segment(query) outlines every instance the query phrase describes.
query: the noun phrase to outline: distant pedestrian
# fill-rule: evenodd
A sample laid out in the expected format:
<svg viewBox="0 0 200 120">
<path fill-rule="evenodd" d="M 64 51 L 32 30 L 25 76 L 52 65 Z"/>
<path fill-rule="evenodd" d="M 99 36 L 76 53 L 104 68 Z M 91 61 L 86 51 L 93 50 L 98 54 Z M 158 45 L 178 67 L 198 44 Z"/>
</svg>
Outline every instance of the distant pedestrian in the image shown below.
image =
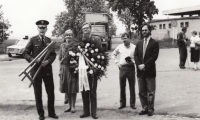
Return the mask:
<svg viewBox="0 0 200 120">
<path fill-rule="evenodd" d="M 190 45 L 191 58 L 191 62 L 194 62 L 194 68 L 195 72 L 197 69 L 197 65 L 199 61 L 199 56 L 200 58 L 199 54 L 199 50 L 195 50 L 195 45 L 197 41 L 200 41 L 200 39 L 198 35 L 197 36 L 197 31 L 193 30 L 191 33 L 192 35 L 190 39 L 191 44 Z"/>
<path fill-rule="evenodd" d="M 187 57 L 187 42 L 188 38 L 187 40 L 185 33 L 187 32 L 187 28 L 185 27 L 183 27 L 182 30 L 182 32 L 178 33 L 177 36 L 177 44 L 179 49 L 180 59 L 179 67 L 182 69 L 185 69 L 185 64 Z"/>
<path fill-rule="evenodd" d="M 123 33 L 125 34 L 122 34 L 121 38 L 123 42 L 122 44 L 118 45 L 116 49 L 113 51 L 112 56 L 112 57 L 117 65 L 118 65 L 119 71 L 119 75 L 120 93 L 120 107 L 117 109 L 121 109 L 126 107 L 126 79 L 127 79 L 129 83 L 130 97 L 130 106 L 132 109 L 136 109 L 135 104 L 136 99 L 135 96 L 135 68 L 133 56 L 135 49 L 135 45 L 131 43 L 130 42 L 130 38 L 128 33 Z M 117 56 L 119 56 L 119 60 L 118 61 Z"/>
<path fill-rule="evenodd" d="M 139 115 L 143 115 L 148 114 L 148 116 L 152 116 L 154 113 L 154 104 L 156 85 L 156 66 L 155 62 L 157 59 L 159 52 L 159 46 L 158 42 L 151 38 L 151 29 L 150 25 L 146 24 L 144 24 L 142 28 L 142 34 L 144 38 L 144 40 L 139 41 L 136 46 L 134 56 L 135 61 L 137 68 L 137 73 L 139 89 L 139 96 L 142 106 L 143 110 L 139 113 Z"/>
</svg>

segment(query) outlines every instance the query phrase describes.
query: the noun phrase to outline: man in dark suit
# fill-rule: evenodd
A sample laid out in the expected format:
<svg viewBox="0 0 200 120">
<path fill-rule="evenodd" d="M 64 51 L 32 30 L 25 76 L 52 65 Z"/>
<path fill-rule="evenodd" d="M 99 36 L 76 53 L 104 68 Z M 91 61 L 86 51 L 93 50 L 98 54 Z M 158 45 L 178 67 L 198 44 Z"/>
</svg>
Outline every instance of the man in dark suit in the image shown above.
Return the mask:
<svg viewBox="0 0 200 120">
<path fill-rule="evenodd" d="M 148 116 L 152 116 L 154 112 L 154 103 L 156 84 L 156 67 L 155 62 L 157 59 L 159 52 L 159 44 L 155 40 L 150 37 L 151 33 L 151 29 L 150 25 L 146 24 L 144 24 L 142 28 L 142 32 L 144 39 L 144 40 L 138 42 L 135 49 L 134 57 L 137 68 L 137 73 L 139 88 L 139 95 L 143 110 L 139 113 L 139 115 L 143 115 L 148 114 Z"/>
<path fill-rule="evenodd" d="M 91 111 L 91 115 L 93 118 L 94 119 L 98 119 L 97 112 L 96 114 L 97 108 L 97 92 L 96 94 L 97 86 L 97 80 L 96 78 L 95 80 L 93 75 L 89 75 L 88 78 L 89 86 L 90 90 L 88 91 L 83 90 L 82 92 L 83 108 L 83 114 L 79 116 L 81 117 L 79 118 L 82 118 L 90 116 L 90 109 Z M 91 34 L 91 25 L 89 23 L 85 23 L 82 26 L 83 36 L 82 36 L 84 41 L 84 39 L 90 40 L 94 40 L 93 41 L 97 42 L 98 48 L 101 48 L 101 41 L 100 37 L 96 36 Z"/>
<path fill-rule="evenodd" d="M 39 59 L 36 60 L 37 65 L 31 70 L 31 76 L 33 77 L 35 74 L 40 65 L 42 65 L 42 68 L 36 78 L 33 84 L 35 96 L 37 111 L 39 115 L 39 120 L 43 120 L 45 119 L 44 114 L 42 99 L 42 80 L 43 80 L 46 90 L 48 98 L 48 111 L 49 117 L 51 117 L 57 119 L 58 119 L 58 117 L 55 113 L 54 104 L 54 98 L 55 100 L 54 93 L 54 86 L 52 68 L 51 64 L 52 64 L 56 57 L 56 54 L 54 50 L 49 54 L 49 55 L 47 60 L 43 61 L 42 61 Z M 39 20 L 41 21 L 37 21 L 36 24 L 38 27 L 38 29 L 39 35 L 32 37 L 26 47 L 24 52 L 24 56 L 27 61 L 30 62 L 48 45 L 51 41 L 51 39 L 45 36 L 45 34 L 47 30 L 47 26 L 49 23 L 48 21 L 44 20 Z"/>
<path fill-rule="evenodd" d="M 187 57 L 187 46 L 186 42 L 187 44 L 187 39 L 185 33 L 187 32 L 187 28 L 185 27 L 183 27 L 182 30 L 183 31 L 177 34 L 177 44 L 179 49 L 180 59 L 179 67 L 182 69 L 185 69 L 185 64 Z"/>
</svg>

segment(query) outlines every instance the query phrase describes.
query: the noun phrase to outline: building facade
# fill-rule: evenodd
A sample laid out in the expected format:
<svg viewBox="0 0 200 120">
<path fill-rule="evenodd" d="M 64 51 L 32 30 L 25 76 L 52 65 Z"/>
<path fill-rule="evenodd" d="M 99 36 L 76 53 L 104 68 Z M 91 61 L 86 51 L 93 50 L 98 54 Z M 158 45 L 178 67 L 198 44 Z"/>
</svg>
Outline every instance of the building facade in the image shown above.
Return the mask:
<svg viewBox="0 0 200 120">
<path fill-rule="evenodd" d="M 150 22 L 153 26 L 154 24 L 156 28 L 157 29 L 152 31 L 152 38 L 159 40 L 161 40 L 169 38 L 177 39 L 177 34 L 182 31 L 182 27 L 187 27 L 187 31 L 186 36 L 190 39 L 192 30 L 196 30 L 198 33 L 199 35 L 200 29 L 200 6 L 195 6 L 197 7 L 182 8 L 173 10 L 163 11 L 163 14 L 166 15 L 177 15 L 182 17 L 177 18 L 165 19 L 153 20 Z M 193 16 L 193 15 L 197 15 L 198 16 Z M 183 17 L 186 16 L 188 17 Z"/>
</svg>

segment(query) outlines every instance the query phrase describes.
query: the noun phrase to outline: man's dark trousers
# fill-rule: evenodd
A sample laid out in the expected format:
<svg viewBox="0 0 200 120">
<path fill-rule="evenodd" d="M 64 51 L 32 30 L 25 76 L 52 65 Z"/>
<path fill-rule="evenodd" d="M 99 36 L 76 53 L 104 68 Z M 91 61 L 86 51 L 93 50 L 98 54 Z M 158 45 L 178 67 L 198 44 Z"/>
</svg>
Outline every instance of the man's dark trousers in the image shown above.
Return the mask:
<svg viewBox="0 0 200 120">
<path fill-rule="evenodd" d="M 43 104 L 42 99 L 42 81 L 43 79 L 46 90 L 48 98 L 48 114 L 51 115 L 55 115 L 54 102 L 55 97 L 54 94 L 54 89 L 53 76 L 51 75 L 48 75 L 44 76 L 36 77 L 36 78 L 33 85 L 34 86 L 34 90 L 36 102 L 37 111 L 39 115 L 40 116 L 44 116 Z"/>
<path fill-rule="evenodd" d="M 128 79 L 130 92 L 130 106 L 136 107 L 135 106 L 135 100 L 136 102 L 135 93 L 135 71 L 134 64 L 132 67 L 128 66 L 129 67 L 125 66 L 121 66 L 119 70 L 120 74 L 119 78 L 120 82 L 119 80 L 120 84 L 120 106 L 126 106 L 126 79 Z"/>
<path fill-rule="evenodd" d="M 94 76 L 89 75 L 88 77 L 89 87 L 90 85 L 90 89 L 89 91 L 85 91 L 85 89 L 82 93 L 83 107 L 85 115 L 86 114 L 90 114 L 90 105 L 91 107 L 91 112 L 92 114 L 90 115 L 96 115 L 97 105 L 97 96 L 96 92 L 97 88 L 97 80 L 94 79 Z"/>
<path fill-rule="evenodd" d="M 144 76 L 140 76 L 142 77 L 138 77 L 139 92 L 139 96 L 142 106 L 144 110 L 150 110 L 150 109 L 154 110 L 154 101 L 155 97 L 156 83 L 155 78 L 147 78 Z"/>
<path fill-rule="evenodd" d="M 179 66 L 182 67 L 186 66 L 185 65 L 185 64 L 187 57 L 187 48 L 185 44 L 181 44 L 180 46 L 179 44 L 179 52 L 180 58 L 180 62 Z"/>
</svg>

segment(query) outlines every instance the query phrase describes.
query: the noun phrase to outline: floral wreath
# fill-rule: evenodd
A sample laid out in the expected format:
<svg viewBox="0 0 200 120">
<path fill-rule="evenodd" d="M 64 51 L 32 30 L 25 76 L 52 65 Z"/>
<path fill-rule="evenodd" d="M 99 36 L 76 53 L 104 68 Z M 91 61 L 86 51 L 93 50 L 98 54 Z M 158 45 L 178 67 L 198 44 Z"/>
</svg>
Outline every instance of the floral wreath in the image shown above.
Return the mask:
<svg viewBox="0 0 200 120">
<path fill-rule="evenodd" d="M 103 50 L 102 46 L 99 46 L 97 41 L 91 40 L 90 39 L 92 38 L 88 38 L 87 40 L 81 38 L 77 41 L 75 41 L 68 46 L 68 50 L 67 63 L 70 69 L 69 68 L 70 73 L 73 77 L 78 78 L 79 70 L 79 56 L 82 54 L 85 60 L 87 72 L 88 75 L 92 75 L 95 77 L 93 78 L 99 79 L 103 76 L 107 76 L 105 74 L 105 72 L 109 63 L 109 58 L 108 53 L 107 53 Z"/>
</svg>

